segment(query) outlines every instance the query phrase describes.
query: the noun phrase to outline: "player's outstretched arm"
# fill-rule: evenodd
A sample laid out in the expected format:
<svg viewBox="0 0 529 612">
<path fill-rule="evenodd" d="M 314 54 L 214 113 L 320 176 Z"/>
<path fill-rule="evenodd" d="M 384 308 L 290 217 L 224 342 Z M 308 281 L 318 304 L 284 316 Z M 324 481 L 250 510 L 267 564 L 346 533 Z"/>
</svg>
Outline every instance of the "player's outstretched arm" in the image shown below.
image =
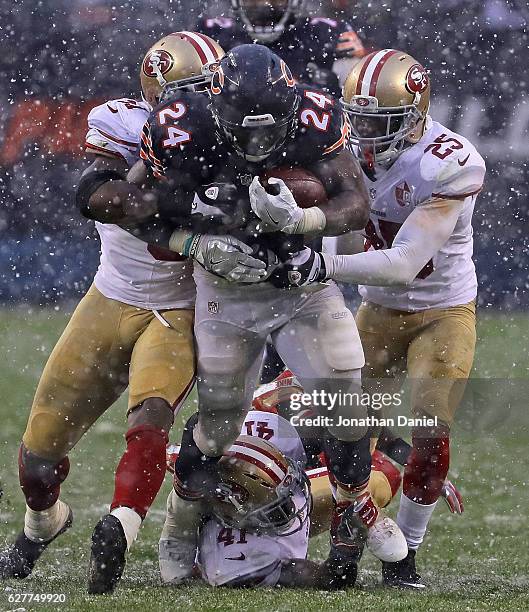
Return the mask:
<svg viewBox="0 0 529 612">
<path fill-rule="evenodd" d="M 157 210 L 156 201 L 153 193 L 142 191 L 138 186 L 127 182 L 126 177 L 128 168 L 125 160 L 96 154 L 94 162 L 83 172 L 76 193 L 76 203 L 80 211 L 85 217 L 104 223 L 116 223 L 134 225 L 141 222 L 155 214 Z"/>
<path fill-rule="evenodd" d="M 453 232 L 464 205 L 464 200 L 452 200 L 436 198 L 413 210 L 398 232 L 391 248 L 349 255 L 330 256 L 322 254 L 326 277 L 344 282 L 383 286 L 400 285 L 408 285 L 413 281 L 429 260 L 433 258 L 447 241 Z"/>
<path fill-rule="evenodd" d="M 272 278 L 272 282 L 280 288 L 291 285 L 300 286 L 331 279 L 346 283 L 382 286 L 400 286 L 410 284 L 426 264 L 441 248 L 449 238 L 453 231 L 464 205 L 464 200 L 448 200 L 436 198 L 413 210 L 397 233 L 392 248 L 349 255 L 332 255 L 325 253 L 319 253 L 306 248 L 285 264 Z"/>
</svg>

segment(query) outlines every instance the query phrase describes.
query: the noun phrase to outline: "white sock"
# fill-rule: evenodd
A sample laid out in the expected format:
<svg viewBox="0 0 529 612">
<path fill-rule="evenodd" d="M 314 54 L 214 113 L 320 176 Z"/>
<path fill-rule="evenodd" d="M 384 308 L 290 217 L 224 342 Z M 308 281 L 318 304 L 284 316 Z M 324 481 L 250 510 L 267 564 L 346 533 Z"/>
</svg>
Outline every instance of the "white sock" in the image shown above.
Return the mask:
<svg viewBox="0 0 529 612">
<path fill-rule="evenodd" d="M 69 506 L 60 500 L 57 500 L 54 505 L 48 509 L 41 511 L 37 511 L 33 510 L 26 505 L 24 532 L 29 539 L 35 542 L 44 542 L 53 538 L 63 527 L 68 517 L 70 510 Z"/>
<path fill-rule="evenodd" d="M 142 521 L 141 516 L 129 507 L 118 507 L 111 511 L 111 515 L 117 517 L 123 528 L 127 542 L 127 550 L 130 550 L 133 543 L 137 538 Z"/>
<path fill-rule="evenodd" d="M 402 493 L 400 500 L 400 504 L 396 520 L 397 524 L 403 533 L 408 544 L 408 548 L 416 551 L 423 541 L 429 521 L 436 506 L 437 502 L 428 505 L 420 504 L 411 500 Z"/>
</svg>

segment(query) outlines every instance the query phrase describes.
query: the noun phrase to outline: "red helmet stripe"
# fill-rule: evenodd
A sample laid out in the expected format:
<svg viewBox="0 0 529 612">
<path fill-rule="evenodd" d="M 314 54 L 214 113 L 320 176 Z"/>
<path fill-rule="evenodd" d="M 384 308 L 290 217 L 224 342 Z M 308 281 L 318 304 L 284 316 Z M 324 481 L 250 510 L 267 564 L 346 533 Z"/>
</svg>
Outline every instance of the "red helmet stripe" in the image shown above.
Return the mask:
<svg viewBox="0 0 529 612">
<path fill-rule="evenodd" d="M 273 453 L 254 444 L 244 441 L 237 440 L 233 445 L 242 446 L 248 448 L 260 453 L 266 457 L 274 462 L 282 471 L 286 471 L 288 469 L 285 465 L 281 463 Z"/>
<path fill-rule="evenodd" d="M 379 76 L 384 65 L 388 59 L 398 52 L 395 50 L 390 50 L 380 59 L 373 72 L 369 88 L 369 96 L 376 96 L 376 88 L 378 81 Z"/>
<path fill-rule="evenodd" d="M 361 93 L 362 85 L 365 73 L 369 64 L 373 58 L 373 57 L 379 52 L 375 51 L 370 54 L 364 59 L 364 63 L 361 69 L 358 79 L 356 88 L 355 95 L 360 95 Z"/>
<path fill-rule="evenodd" d="M 277 484 L 281 483 L 281 478 L 271 469 L 265 464 L 261 461 L 254 457 L 244 452 L 235 452 L 229 451 L 228 455 L 245 461 L 254 465 L 263 471 Z"/>
<path fill-rule="evenodd" d="M 328 477 L 328 469 L 325 467 L 321 467 L 317 468 L 314 468 L 306 471 L 306 473 L 309 479 L 312 479 L 322 477 Z"/>
<path fill-rule="evenodd" d="M 241 453 L 245 456 L 250 456 L 255 459 L 266 465 L 267 464 L 267 468 L 275 474 L 275 476 L 281 480 L 285 477 L 288 470 L 288 466 L 280 462 L 271 452 L 264 450 L 258 446 L 253 444 L 238 440 L 237 440 L 230 449 L 231 452 L 236 452 Z"/>
<path fill-rule="evenodd" d="M 216 61 L 218 58 L 214 48 L 203 36 L 194 32 L 184 31 L 176 33 L 186 40 L 191 43 L 197 52 L 203 65 Z"/>
<path fill-rule="evenodd" d="M 398 52 L 392 49 L 384 49 L 372 53 L 366 58 L 362 67 L 357 84 L 356 91 L 356 95 L 360 95 L 364 96 L 373 95 L 371 84 L 376 73 L 375 87 L 381 69 L 387 58 Z M 380 62 L 381 64 L 379 69 Z"/>
<path fill-rule="evenodd" d="M 203 39 L 206 44 L 209 48 L 213 54 L 216 61 L 217 60 L 221 58 L 217 49 L 213 44 L 211 39 L 208 37 L 202 34 L 197 32 L 196 35 Z"/>
</svg>

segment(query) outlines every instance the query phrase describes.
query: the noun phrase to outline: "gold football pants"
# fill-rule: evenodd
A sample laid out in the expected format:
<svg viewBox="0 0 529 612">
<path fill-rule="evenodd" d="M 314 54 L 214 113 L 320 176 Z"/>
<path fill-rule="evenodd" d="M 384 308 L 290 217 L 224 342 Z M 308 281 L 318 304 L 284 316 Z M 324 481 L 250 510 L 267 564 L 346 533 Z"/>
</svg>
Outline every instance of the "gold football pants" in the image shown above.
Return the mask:
<svg viewBox="0 0 529 612">
<path fill-rule="evenodd" d="M 462 397 L 473 362 L 476 339 L 475 325 L 476 321 L 474 302 L 458 306 L 414 312 L 405 312 L 387 308 L 368 302 L 363 302 L 355 316 L 365 354 L 366 364 L 363 373 L 363 381 L 368 391 L 391 391 L 391 379 L 397 379 L 406 372 L 411 383 L 411 410 L 414 415 L 427 414 L 448 425 L 452 423 L 458 405 Z"/>
<path fill-rule="evenodd" d="M 129 387 L 129 411 L 149 398 L 162 398 L 174 407 L 184 398 L 193 382 L 195 365 L 193 337 L 193 310 L 169 310 L 159 313 L 170 326 L 166 326 L 150 311 L 105 298 L 93 285 L 80 302 L 48 359 L 37 388 L 23 440 L 28 450 L 44 458 L 55 461 L 65 457 L 87 430 L 120 396 Z"/>
</svg>

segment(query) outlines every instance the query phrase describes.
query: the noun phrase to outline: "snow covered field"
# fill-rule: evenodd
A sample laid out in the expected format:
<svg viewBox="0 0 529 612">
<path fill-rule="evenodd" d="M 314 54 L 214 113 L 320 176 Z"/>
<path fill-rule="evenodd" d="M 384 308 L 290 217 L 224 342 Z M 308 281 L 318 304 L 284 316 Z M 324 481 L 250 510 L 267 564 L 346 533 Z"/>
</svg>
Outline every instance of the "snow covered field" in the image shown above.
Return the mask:
<svg viewBox="0 0 529 612">
<path fill-rule="evenodd" d="M 96 599 L 86 596 L 86 578 L 91 530 L 110 501 L 114 468 L 123 449 L 124 415 L 122 402 L 116 404 L 71 454 L 72 469 L 62 497 L 72 505 L 75 516 L 74 527 L 45 554 L 31 579 L 0 583 L 0 610 L 86 610 L 89 601 L 93 610 L 351 610 L 356 607 L 366 610 L 527 610 L 529 606 L 529 551 L 527 544 L 529 494 L 527 475 L 528 419 L 521 414 L 526 403 L 529 335 L 529 317 L 522 315 L 481 316 L 475 377 L 510 378 L 508 402 L 505 392 L 491 393 L 486 424 L 462 425 L 454 434 L 452 476 L 464 496 L 466 511 L 462 517 L 452 516 L 441 501 L 436 511 L 430 534 L 419 555 L 418 566 L 430 588 L 424 593 L 396 592 L 378 587 L 379 569 L 375 560 L 366 553 L 357 589 L 347 592 L 328 593 L 281 590 L 244 590 L 212 589 L 199 585 L 175 590 L 159 586 L 156 545 L 163 518 L 164 499 L 171 483 L 168 478 L 131 552 L 124 578 L 114 596 Z M 0 479 L 5 493 L 0 501 L 0 546 L 12 539 L 21 526 L 24 503 L 17 484 L 16 452 L 40 369 L 66 321 L 67 311 L 26 310 L 0 311 L 0 349 L 4 358 L 0 367 Z M 66 603 L 23 603 L 22 594 L 66 594 Z M 311 557 L 324 558 L 328 550 L 325 535 L 311 543 Z M 502 389 L 503 382 L 497 380 L 489 387 Z"/>
</svg>

